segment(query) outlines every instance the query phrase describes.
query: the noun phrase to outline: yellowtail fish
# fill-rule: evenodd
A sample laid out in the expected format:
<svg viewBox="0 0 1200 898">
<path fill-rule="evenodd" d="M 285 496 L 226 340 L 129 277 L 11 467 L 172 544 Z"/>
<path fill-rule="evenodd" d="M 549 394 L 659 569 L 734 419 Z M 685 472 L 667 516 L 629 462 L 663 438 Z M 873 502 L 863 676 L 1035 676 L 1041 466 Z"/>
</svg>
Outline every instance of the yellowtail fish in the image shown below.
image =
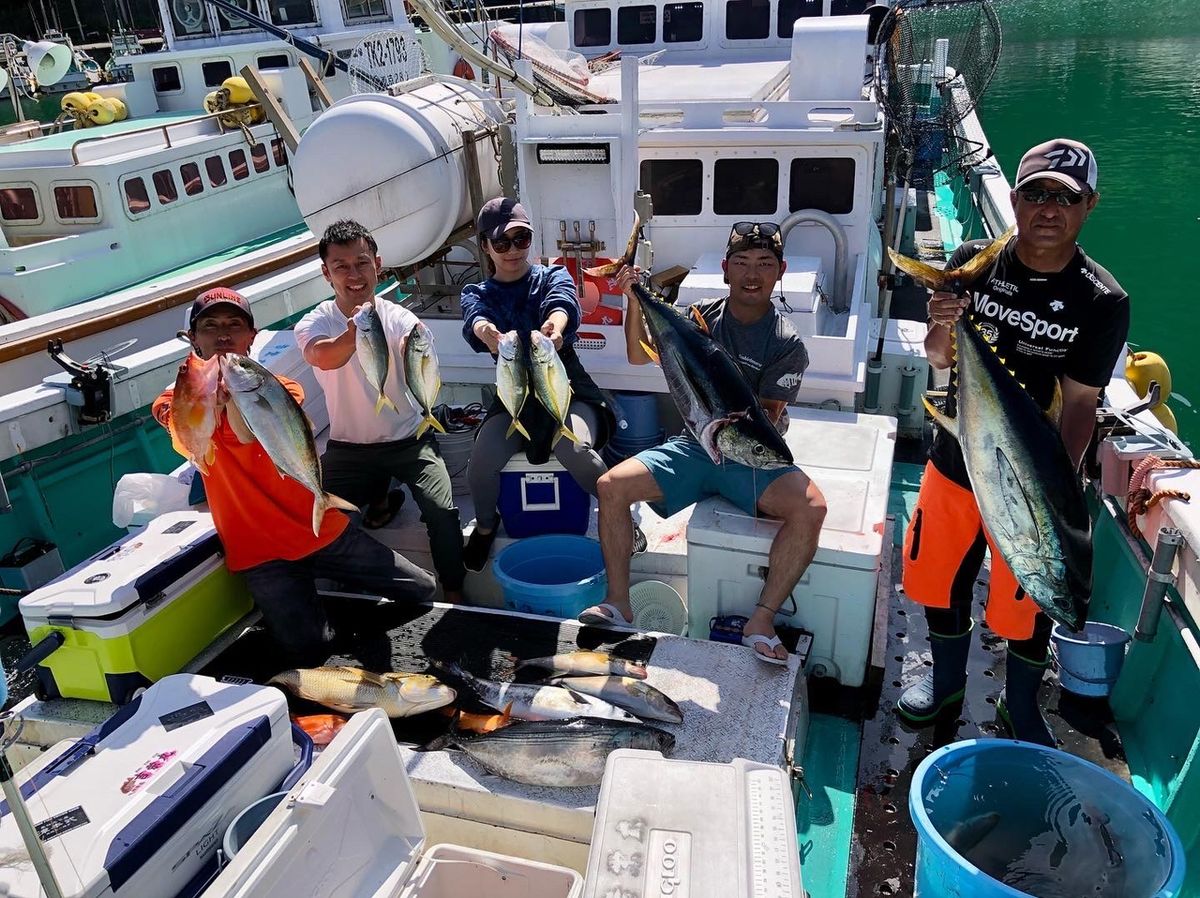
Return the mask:
<svg viewBox="0 0 1200 898">
<path fill-rule="evenodd" d="M 525 358 L 524 348 L 516 331 L 509 331 L 500 338 L 498 349 L 497 375 L 497 393 L 503 405 L 513 420 L 506 433 L 506 438 L 516 432 L 520 433 L 527 439 L 531 439 L 527 429 L 521 424 L 519 417 L 527 399 L 529 391 L 529 372 Z"/>
<path fill-rule="evenodd" d="M 424 416 L 417 429 L 416 436 L 420 438 L 430 427 L 444 434 L 445 429 L 432 412 L 437 402 L 442 383 L 432 332 L 421 322 L 417 322 L 405 337 L 402 346 L 402 353 L 406 383 Z"/>
<path fill-rule="evenodd" d="M 630 721 L 637 720 L 634 716 L 608 702 L 556 686 L 537 684 L 498 682 L 477 678 L 457 664 L 434 661 L 430 664 L 441 679 L 471 694 L 481 703 L 497 711 L 507 711 L 512 717 L 524 720 L 545 720 L 590 717 Z"/>
<path fill-rule="evenodd" d="M 549 677 L 560 676 L 616 676 L 644 680 L 647 676 L 647 670 L 643 664 L 603 652 L 580 651 L 519 661 L 517 669 L 537 668 L 547 671 Z"/>
<path fill-rule="evenodd" d="M 384 388 L 390 366 L 390 354 L 382 321 L 374 307 L 363 307 L 352 317 L 356 328 L 356 356 L 367 380 L 378 394 L 374 412 L 378 415 L 385 406 L 397 410 L 393 401 L 385 395 Z"/>
<path fill-rule="evenodd" d="M 553 679 L 554 684 L 581 694 L 597 698 L 630 712 L 638 718 L 656 720 L 677 724 L 682 723 L 683 715 L 679 706 L 663 692 L 641 680 L 618 676 L 593 676 L 581 677 L 574 676 Z"/>
<path fill-rule="evenodd" d="M 407 717 L 438 709 L 452 703 L 456 697 L 456 691 L 430 675 L 393 673 L 376 674 L 352 667 L 323 667 L 311 669 L 290 669 L 272 677 L 267 684 L 283 686 L 297 696 L 347 714 L 371 708 L 379 708 L 392 718 Z"/>
<path fill-rule="evenodd" d="M 259 441 L 280 474 L 298 482 L 314 495 L 312 526 L 314 535 L 318 534 L 326 509 L 333 507 L 356 512 L 356 507 L 336 496 L 324 492 L 321 486 L 321 466 L 310 424 L 296 400 L 272 373 L 248 357 L 231 354 L 220 356 L 222 377 L 230 396 L 230 405 L 237 413 L 229 415 L 229 422 L 244 442 Z"/>
<path fill-rule="evenodd" d="M 535 331 L 530 334 L 532 342 L 530 352 L 533 389 L 537 397 L 558 425 L 558 430 L 552 442 L 552 446 L 563 436 L 578 444 L 580 439 L 567 427 L 566 422 L 572 395 L 571 385 L 565 368 L 551 339 L 540 331 Z"/>
<path fill-rule="evenodd" d="M 220 412 L 216 399 L 220 378 L 219 361 L 217 355 L 204 361 L 192 352 L 180 367 L 172 396 L 169 429 L 173 446 L 178 453 L 191 461 L 201 473 L 207 474 L 216 453 L 212 438 L 218 424 Z"/>
</svg>

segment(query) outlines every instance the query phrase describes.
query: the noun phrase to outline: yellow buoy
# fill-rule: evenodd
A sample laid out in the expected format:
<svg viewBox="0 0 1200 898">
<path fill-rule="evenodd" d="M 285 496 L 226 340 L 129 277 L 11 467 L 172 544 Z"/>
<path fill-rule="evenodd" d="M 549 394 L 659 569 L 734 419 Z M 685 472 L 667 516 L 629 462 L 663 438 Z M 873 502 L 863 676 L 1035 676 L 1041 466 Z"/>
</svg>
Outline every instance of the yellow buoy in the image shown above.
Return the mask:
<svg viewBox="0 0 1200 898">
<path fill-rule="evenodd" d="M 240 76 L 233 76 L 224 80 L 221 87 L 228 92 L 230 103 L 238 106 L 256 101 L 254 95 L 245 79 Z"/>
<path fill-rule="evenodd" d="M 1162 403 L 1169 396 L 1172 390 L 1171 374 L 1165 361 L 1158 353 L 1140 351 L 1129 353 L 1126 358 L 1125 377 L 1140 398 L 1145 398 L 1149 390 L 1151 381 L 1157 381 L 1160 386 Z"/>
<path fill-rule="evenodd" d="M 98 100 L 102 98 L 100 94 L 95 92 L 89 91 L 84 93 L 85 98 L 86 97 L 89 104 Z"/>
<path fill-rule="evenodd" d="M 115 109 L 102 98 L 89 104 L 86 111 L 86 116 L 92 125 L 104 125 L 112 123 L 116 116 Z"/>
<path fill-rule="evenodd" d="M 122 121 L 128 118 L 128 109 L 125 103 L 120 98 L 109 96 L 104 98 L 104 102 L 114 110 L 115 121 Z"/>
<path fill-rule="evenodd" d="M 84 112 L 89 104 L 86 93 L 74 91 L 64 95 L 60 103 L 61 110 L 74 113 L 80 113 Z"/>
<path fill-rule="evenodd" d="M 1177 421 L 1172 411 L 1165 401 L 1150 409 L 1151 412 L 1164 427 L 1174 434 L 1178 435 L 1178 426 Z"/>
</svg>

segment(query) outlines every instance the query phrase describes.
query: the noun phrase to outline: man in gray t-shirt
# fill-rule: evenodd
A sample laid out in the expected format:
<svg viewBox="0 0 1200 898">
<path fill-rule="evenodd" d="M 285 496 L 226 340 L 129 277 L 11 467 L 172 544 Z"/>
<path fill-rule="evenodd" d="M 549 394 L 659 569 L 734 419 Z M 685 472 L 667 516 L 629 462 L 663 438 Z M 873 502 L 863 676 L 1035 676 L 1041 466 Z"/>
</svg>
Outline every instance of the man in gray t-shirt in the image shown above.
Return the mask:
<svg viewBox="0 0 1200 898">
<path fill-rule="evenodd" d="M 770 550 L 768 577 L 743 630 L 743 644 L 753 649 L 762 661 L 786 665 L 788 654 L 775 633 L 774 618 L 814 557 L 826 506 L 821 492 L 799 468 L 754 469 L 726 460 L 717 465 L 694 439 L 685 435 L 619 463 L 598 480 L 600 538 L 608 577 L 606 601 L 583 612 L 578 619 L 589 624 L 622 624 L 633 620 L 629 596 L 629 560 L 633 534 L 629 510 L 635 502 L 644 501 L 665 518 L 708 496 L 721 495 L 751 514 L 763 514 L 783 521 Z M 732 228 L 723 266 L 730 295 L 697 306 L 712 335 L 732 353 L 767 415 L 783 433 L 787 429 L 786 405 L 795 399 L 809 358 L 799 335 L 771 301 L 772 292 L 786 268 L 778 225 L 743 221 Z M 642 346 L 651 343 L 632 286 L 637 273 L 626 267 L 616 276 L 629 302 L 624 324 L 628 359 L 633 365 L 652 361 Z"/>
</svg>

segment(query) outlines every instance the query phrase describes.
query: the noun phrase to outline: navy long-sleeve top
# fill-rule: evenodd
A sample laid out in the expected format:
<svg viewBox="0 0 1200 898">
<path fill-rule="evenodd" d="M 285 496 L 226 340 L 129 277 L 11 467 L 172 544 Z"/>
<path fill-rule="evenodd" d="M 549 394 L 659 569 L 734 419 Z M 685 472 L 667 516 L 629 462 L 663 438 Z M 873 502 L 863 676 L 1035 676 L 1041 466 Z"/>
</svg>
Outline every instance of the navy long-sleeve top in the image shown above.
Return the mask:
<svg viewBox="0 0 1200 898">
<path fill-rule="evenodd" d="M 480 320 L 490 321 L 502 333 L 514 330 L 524 332 L 539 330 L 552 311 L 561 310 L 567 315 L 568 320 L 563 332 L 564 347 L 575 344 L 582 315 L 575 284 L 569 272 L 562 265 L 546 266 L 534 264 L 523 278 L 513 282 L 500 282 L 490 278 L 481 283 L 465 286 L 461 296 L 464 338 L 476 352 L 489 352 L 488 348 L 472 331 Z"/>
</svg>

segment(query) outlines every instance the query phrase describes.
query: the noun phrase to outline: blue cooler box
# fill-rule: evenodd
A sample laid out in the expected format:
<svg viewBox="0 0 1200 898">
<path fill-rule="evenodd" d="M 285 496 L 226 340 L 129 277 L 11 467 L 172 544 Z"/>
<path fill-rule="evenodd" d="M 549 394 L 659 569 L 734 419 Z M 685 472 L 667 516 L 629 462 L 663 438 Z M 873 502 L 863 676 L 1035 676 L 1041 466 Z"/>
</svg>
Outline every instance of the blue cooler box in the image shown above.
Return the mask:
<svg viewBox="0 0 1200 898">
<path fill-rule="evenodd" d="M 561 533 L 582 534 L 587 533 L 591 508 L 591 498 L 556 460 L 552 459 L 544 465 L 530 465 L 522 454 L 512 458 L 502 471 L 499 509 L 505 532 L 509 537 L 517 539 L 540 535 Z"/>
</svg>

